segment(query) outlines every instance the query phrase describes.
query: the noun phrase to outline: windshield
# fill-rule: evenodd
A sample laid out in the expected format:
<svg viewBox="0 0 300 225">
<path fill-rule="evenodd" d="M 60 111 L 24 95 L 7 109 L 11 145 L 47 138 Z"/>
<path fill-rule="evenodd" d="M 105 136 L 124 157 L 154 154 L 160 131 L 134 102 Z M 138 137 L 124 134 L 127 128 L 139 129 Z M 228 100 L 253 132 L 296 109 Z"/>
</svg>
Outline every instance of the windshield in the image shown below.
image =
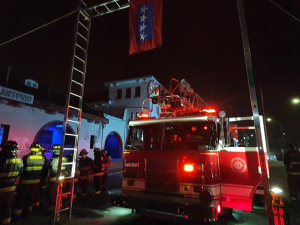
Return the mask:
<svg viewBox="0 0 300 225">
<path fill-rule="evenodd" d="M 215 149 L 217 140 L 218 139 L 217 130 L 215 123 L 206 121 L 199 121 L 195 122 L 174 122 L 158 124 L 152 124 L 135 126 L 131 126 L 129 132 L 127 140 L 127 149 L 136 150 L 175 150 L 179 149 L 200 150 L 206 150 Z"/>
</svg>

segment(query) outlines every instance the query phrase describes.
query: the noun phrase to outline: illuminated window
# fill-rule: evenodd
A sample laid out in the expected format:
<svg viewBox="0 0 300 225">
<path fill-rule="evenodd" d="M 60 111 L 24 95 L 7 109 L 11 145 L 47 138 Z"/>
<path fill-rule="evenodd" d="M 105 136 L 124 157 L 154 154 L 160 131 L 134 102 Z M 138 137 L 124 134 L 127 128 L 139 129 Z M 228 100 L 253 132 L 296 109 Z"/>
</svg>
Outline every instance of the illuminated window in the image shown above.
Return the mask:
<svg viewBox="0 0 300 225">
<path fill-rule="evenodd" d="M 117 99 L 122 99 L 122 89 L 118 89 L 117 92 Z"/>
<path fill-rule="evenodd" d="M 131 119 L 134 120 L 135 118 L 134 117 L 134 113 L 131 113 Z"/>
<path fill-rule="evenodd" d="M 138 87 L 135 87 L 135 97 L 140 97 L 140 93 L 141 89 L 139 85 Z"/>
<path fill-rule="evenodd" d="M 131 98 L 131 88 L 126 88 L 126 96 L 124 97 L 128 98 Z"/>
<path fill-rule="evenodd" d="M 5 125 L 1 124 L 0 131 L 0 146 L 2 147 L 7 140 L 8 140 L 8 136 L 10 127 L 10 125 Z"/>
</svg>

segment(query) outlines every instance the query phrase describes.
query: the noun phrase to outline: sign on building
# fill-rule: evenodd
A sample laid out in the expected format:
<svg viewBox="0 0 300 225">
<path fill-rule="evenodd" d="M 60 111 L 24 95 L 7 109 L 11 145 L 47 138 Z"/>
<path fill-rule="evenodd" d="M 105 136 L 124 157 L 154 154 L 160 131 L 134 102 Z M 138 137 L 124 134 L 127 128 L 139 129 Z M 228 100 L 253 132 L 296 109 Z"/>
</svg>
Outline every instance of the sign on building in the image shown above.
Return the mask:
<svg viewBox="0 0 300 225">
<path fill-rule="evenodd" d="M 25 103 L 29 104 L 33 104 L 34 98 L 34 96 L 29 94 L 24 93 L 17 91 L 4 87 L 0 86 L 0 97 L 1 97 L 14 100 Z"/>
</svg>

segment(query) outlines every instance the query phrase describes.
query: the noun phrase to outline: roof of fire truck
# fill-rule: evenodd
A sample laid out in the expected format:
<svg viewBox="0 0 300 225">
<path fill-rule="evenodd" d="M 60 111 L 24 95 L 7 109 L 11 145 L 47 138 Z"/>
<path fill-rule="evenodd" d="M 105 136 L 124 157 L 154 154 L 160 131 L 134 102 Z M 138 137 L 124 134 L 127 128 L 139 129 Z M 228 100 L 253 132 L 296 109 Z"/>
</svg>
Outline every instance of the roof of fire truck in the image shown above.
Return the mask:
<svg viewBox="0 0 300 225">
<path fill-rule="evenodd" d="M 151 118 L 146 112 L 153 111 L 142 108 L 144 112 L 135 120 L 129 122 L 129 126 L 157 123 L 172 122 L 205 121 L 209 121 L 218 122 L 220 118 L 225 116 L 225 112 L 220 113 L 220 117 L 216 115 L 216 111 L 210 108 L 208 104 L 193 90 L 188 82 L 184 78 L 180 82 L 172 77 L 170 84 L 170 90 L 168 90 L 159 84 L 152 81 L 149 82 L 147 90 L 147 99 L 143 102 L 152 100 L 152 104 L 157 104 L 161 109 L 160 118 Z M 176 84 L 175 88 L 172 88 L 172 82 Z"/>
</svg>

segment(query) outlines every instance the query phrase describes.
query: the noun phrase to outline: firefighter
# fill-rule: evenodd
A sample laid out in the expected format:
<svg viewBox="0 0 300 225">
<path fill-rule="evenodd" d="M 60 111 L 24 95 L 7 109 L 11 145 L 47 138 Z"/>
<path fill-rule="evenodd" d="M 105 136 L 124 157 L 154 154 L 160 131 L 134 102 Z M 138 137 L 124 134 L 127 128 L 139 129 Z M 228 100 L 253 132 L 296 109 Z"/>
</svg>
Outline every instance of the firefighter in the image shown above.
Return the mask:
<svg viewBox="0 0 300 225">
<path fill-rule="evenodd" d="M 102 165 L 102 169 L 103 175 L 101 181 L 101 191 L 106 191 L 105 185 L 108 175 L 108 168 L 110 164 L 110 159 L 107 155 L 107 151 L 105 149 L 103 150 L 102 151 L 102 158 L 103 156 Z"/>
<path fill-rule="evenodd" d="M 300 152 L 294 149 L 295 148 L 291 145 L 287 146 L 287 151 L 284 156 L 284 163 L 286 166 L 286 171 L 288 176 L 287 181 L 289 188 L 289 193 L 291 200 L 297 200 L 297 194 L 298 190 L 300 187 Z"/>
<path fill-rule="evenodd" d="M 0 157 L 0 224 L 9 224 L 11 220 L 11 211 L 13 203 L 14 197 L 14 192 L 16 188 L 16 178 L 21 175 L 23 168 L 23 164 L 22 159 L 17 157 L 16 153 L 18 150 L 18 144 L 14 141 L 7 141 L 4 146 L 1 152 Z"/>
<path fill-rule="evenodd" d="M 94 148 L 94 160 L 95 166 L 94 175 L 94 179 L 95 195 L 99 195 L 101 192 L 101 178 L 102 160 L 102 156 L 100 148 Z"/>
<path fill-rule="evenodd" d="M 39 143 L 35 142 L 30 145 L 31 152 L 27 155 L 23 157 L 24 169 L 20 179 L 20 184 L 18 188 L 18 191 L 16 200 L 16 204 L 15 208 L 14 213 L 19 220 L 21 213 L 23 217 L 27 218 L 30 214 L 34 206 L 39 206 L 39 202 L 36 202 L 36 195 L 40 195 L 40 190 L 41 181 L 47 178 L 48 174 L 48 170 L 47 163 L 45 157 L 38 153 L 41 147 Z"/>
<path fill-rule="evenodd" d="M 57 175 L 59 163 L 59 159 L 61 147 L 59 144 L 54 144 L 51 150 L 53 153 L 52 159 L 50 163 L 50 171 L 48 184 L 47 189 L 47 202 L 48 204 L 47 211 L 53 211 L 55 208 L 56 201 L 57 185 Z M 61 172 L 59 177 L 63 176 L 64 177 L 68 176 L 69 174 L 65 166 L 62 166 L 61 168 Z M 62 160 L 63 163 L 67 163 L 68 161 L 66 157 L 63 157 Z"/>
<path fill-rule="evenodd" d="M 80 158 L 79 165 L 80 174 L 79 179 L 79 185 L 81 189 L 81 195 L 82 199 L 86 199 L 88 192 L 89 185 L 91 180 L 91 175 L 94 170 L 95 166 L 94 161 L 86 155 L 89 153 L 85 150 L 87 149 L 82 149 L 80 152 L 81 160 Z"/>
</svg>

